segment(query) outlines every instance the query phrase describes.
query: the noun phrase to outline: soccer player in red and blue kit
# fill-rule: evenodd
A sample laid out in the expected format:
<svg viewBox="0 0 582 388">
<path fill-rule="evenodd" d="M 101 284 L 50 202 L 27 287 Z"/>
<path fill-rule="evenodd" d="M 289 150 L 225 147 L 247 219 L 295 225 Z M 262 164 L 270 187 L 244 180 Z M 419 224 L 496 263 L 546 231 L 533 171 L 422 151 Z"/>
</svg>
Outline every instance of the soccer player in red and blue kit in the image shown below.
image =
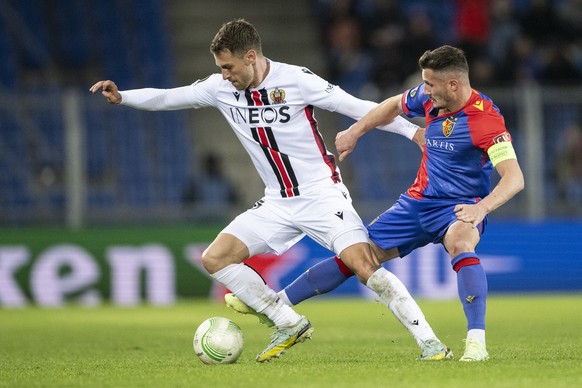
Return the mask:
<svg viewBox="0 0 582 388">
<path fill-rule="evenodd" d="M 415 249 L 431 243 L 442 243 L 450 256 L 453 270 L 457 273 L 458 292 L 468 324 L 468 330 L 464 353 L 459 361 L 486 361 L 489 357 L 485 343 L 485 319 L 487 288 L 486 276 L 475 249 L 484 231 L 488 214 L 502 205 L 524 188 L 524 180 L 503 117 L 490 98 L 471 88 L 467 61 L 462 50 L 449 46 L 443 46 L 434 50 L 425 52 L 418 61 L 422 71 L 423 84 L 386 100 L 349 128 L 337 135 L 336 146 L 341 161 L 353 150 L 359 138 L 373 128 L 391 121 L 402 112 L 409 117 L 424 116 L 426 121 L 426 143 L 420 167 L 415 182 L 393 205 L 367 226 L 373 252 L 380 262 L 405 256 Z M 279 293 L 280 298 L 292 306 L 315 295 L 331 291 L 353 274 L 339 259 L 332 257 L 321 262 L 304 273 L 290 285 Z M 494 189 L 490 191 L 490 173 L 494 167 L 502 178 Z"/>
</svg>

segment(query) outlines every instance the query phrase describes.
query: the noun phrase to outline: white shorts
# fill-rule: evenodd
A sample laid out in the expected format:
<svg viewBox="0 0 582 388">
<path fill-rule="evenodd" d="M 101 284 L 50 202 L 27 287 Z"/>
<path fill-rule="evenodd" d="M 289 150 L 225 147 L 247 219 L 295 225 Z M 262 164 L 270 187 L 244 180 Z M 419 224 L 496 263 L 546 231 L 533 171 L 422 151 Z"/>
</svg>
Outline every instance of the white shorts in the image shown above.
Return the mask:
<svg viewBox="0 0 582 388">
<path fill-rule="evenodd" d="M 339 255 L 346 248 L 357 243 L 369 243 L 367 229 L 353 207 L 347 188 L 341 182 L 330 186 L 323 187 L 315 193 L 288 198 L 264 197 L 255 203 L 254 207 L 237 216 L 222 232 L 233 235 L 245 243 L 249 250 L 251 256 L 266 253 L 275 253 L 279 255 L 286 251 L 306 235 L 324 247 Z"/>
</svg>

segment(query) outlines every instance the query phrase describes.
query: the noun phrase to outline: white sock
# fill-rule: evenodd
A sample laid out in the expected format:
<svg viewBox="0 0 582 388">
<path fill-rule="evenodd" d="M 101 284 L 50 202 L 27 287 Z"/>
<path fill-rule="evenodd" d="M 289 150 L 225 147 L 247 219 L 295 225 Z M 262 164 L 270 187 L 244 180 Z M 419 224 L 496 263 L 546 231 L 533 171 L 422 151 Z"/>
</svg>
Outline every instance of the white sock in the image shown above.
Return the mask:
<svg viewBox="0 0 582 388">
<path fill-rule="evenodd" d="M 287 305 L 289 306 L 293 306 L 293 304 L 289 299 L 285 291 L 286 290 L 282 290 L 277 293 L 277 294 L 282 301 Z"/>
<path fill-rule="evenodd" d="M 244 264 L 231 264 L 211 275 L 216 280 L 222 284 L 255 311 L 264 313 L 274 322 L 277 327 L 286 327 L 295 325 L 302 318 L 292 308 L 283 303 L 274 291 L 265 284 L 263 280 L 255 271 Z"/>
<path fill-rule="evenodd" d="M 466 337 L 467 341 L 471 340 L 475 340 L 479 342 L 484 345 L 485 345 L 485 330 L 479 329 L 472 329 L 470 330 L 469 330 Z"/>
<path fill-rule="evenodd" d="M 367 281 L 366 286 L 375 292 L 383 303 L 388 307 L 397 318 L 408 330 L 413 336 L 419 347 L 422 349 L 424 342 L 433 339 L 438 340 L 438 339 L 430 326 L 421 310 L 404 285 L 396 276 L 382 267 L 375 271 L 371 277 Z"/>
</svg>

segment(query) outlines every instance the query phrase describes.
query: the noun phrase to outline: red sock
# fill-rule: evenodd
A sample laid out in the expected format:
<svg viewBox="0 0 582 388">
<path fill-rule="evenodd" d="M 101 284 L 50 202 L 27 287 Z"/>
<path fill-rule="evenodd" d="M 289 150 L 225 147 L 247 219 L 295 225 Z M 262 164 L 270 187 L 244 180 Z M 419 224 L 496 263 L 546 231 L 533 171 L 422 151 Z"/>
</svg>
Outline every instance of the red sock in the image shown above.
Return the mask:
<svg viewBox="0 0 582 388">
<path fill-rule="evenodd" d="M 354 275 L 353 271 L 337 256 L 335 256 L 334 259 L 339 268 L 340 272 L 346 276 L 346 277 Z"/>
</svg>

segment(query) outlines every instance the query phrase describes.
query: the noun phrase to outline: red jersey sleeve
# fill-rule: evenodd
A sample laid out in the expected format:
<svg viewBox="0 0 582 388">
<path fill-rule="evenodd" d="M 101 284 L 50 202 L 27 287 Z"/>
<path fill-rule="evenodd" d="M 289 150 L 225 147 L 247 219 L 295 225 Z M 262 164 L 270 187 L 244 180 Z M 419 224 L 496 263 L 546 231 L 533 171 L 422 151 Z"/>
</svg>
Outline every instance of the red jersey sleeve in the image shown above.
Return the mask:
<svg viewBox="0 0 582 388">
<path fill-rule="evenodd" d="M 505 126 L 505 122 L 503 117 L 494 106 L 491 101 L 481 99 L 474 104 L 467 108 L 466 113 L 468 117 L 468 124 L 472 139 L 474 145 L 482 149 L 486 152 L 492 145 L 506 141 L 511 142 L 511 137 Z"/>
</svg>

